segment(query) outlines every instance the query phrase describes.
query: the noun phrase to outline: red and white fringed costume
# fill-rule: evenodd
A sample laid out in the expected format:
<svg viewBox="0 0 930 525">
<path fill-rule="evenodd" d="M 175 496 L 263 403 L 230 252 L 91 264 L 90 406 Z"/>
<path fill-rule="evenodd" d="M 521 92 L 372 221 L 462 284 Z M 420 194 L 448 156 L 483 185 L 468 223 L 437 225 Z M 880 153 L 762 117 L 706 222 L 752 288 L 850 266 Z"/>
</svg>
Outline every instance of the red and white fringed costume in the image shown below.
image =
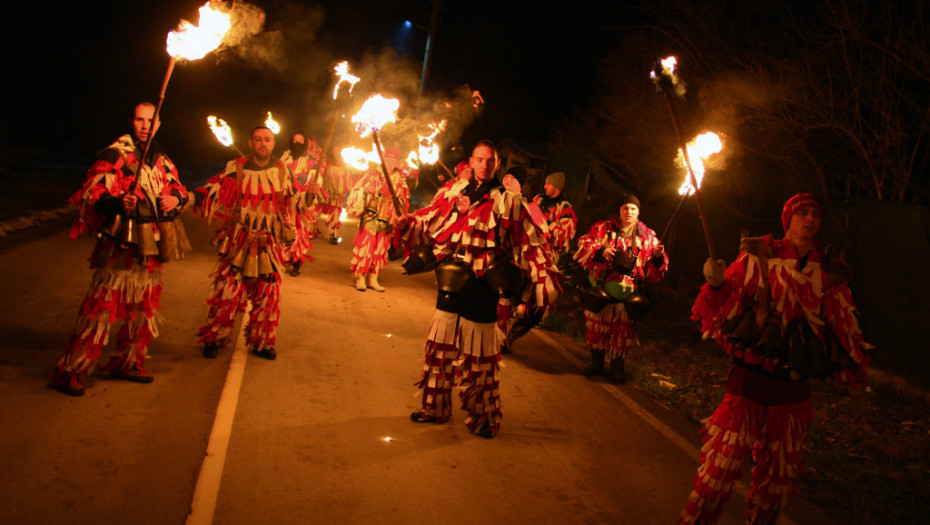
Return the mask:
<svg viewBox="0 0 930 525">
<path fill-rule="evenodd" d="M 287 263 L 300 265 L 304 261 L 312 262 L 314 258 L 308 254 L 312 247 L 311 239 L 318 235 L 317 222 L 317 210 L 313 203 L 316 195 L 308 191 L 315 176 L 318 165 L 319 148 L 309 150 L 304 155 L 294 158 L 289 150 L 282 155 L 281 160 L 292 173 L 294 196 L 291 201 L 290 218 L 295 227 L 295 241 L 285 249 Z"/>
<path fill-rule="evenodd" d="M 656 257 L 654 251 L 659 244 L 656 233 L 641 222 L 637 221 L 635 235 L 622 236 L 620 222 L 615 219 L 595 223 L 588 233 L 580 238 L 574 257 L 589 273 L 589 278 L 592 282 L 619 283 L 619 288 L 627 292 L 635 292 L 637 286 L 647 282 L 657 282 L 663 278 L 668 266 L 668 258 L 666 254 Z M 586 345 L 590 351 L 606 352 L 606 359 L 623 359 L 628 351 L 638 344 L 635 321 L 629 319 L 623 302 L 613 302 L 598 312 L 584 311 L 586 326 Z M 613 262 L 605 259 L 602 254 L 607 247 L 614 247 L 618 255 L 632 247 L 635 255 L 635 266 L 630 274 L 619 273 L 614 267 Z"/>
<path fill-rule="evenodd" d="M 341 216 L 345 203 L 348 190 L 348 173 L 344 166 L 329 163 L 326 168 L 323 175 L 323 186 L 322 193 L 317 197 L 316 216 L 324 222 L 329 234 L 330 238 L 337 238 L 341 225 Z"/>
<path fill-rule="evenodd" d="M 749 523 L 773 523 L 789 494 L 798 493 L 793 481 L 802 473 L 801 453 L 807 427 L 814 421 L 809 384 L 802 376 L 794 375 L 786 359 L 776 360 L 768 354 L 763 356 L 754 344 L 736 345 L 734 326 L 745 316 L 754 321 L 759 313 L 760 323 L 771 323 L 781 331 L 775 338 L 786 338 L 800 324 L 825 348 L 832 362 L 828 370 L 852 385 L 862 385 L 870 358 L 863 352 L 872 348 L 863 338 L 850 289 L 829 267 L 837 262 L 824 260 L 824 254 L 815 247 L 802 259 L 792 243 L 767 236 L 743 243 L 747 248 L 726 271 L 724 283 L 717 289 L 704 284 L 692 310 L 692 318 L 700 323 L 703 335 L 714 338 L 733 359 L 725 398 L 705 423 L 701 464 L 685 509 L 678 523 L 713 523 L 721 515 L 734 481 L 738 479 L 747 453 L 751 452 L 755 462 L 745 516 Z"/>
<path fill-rule="evenodd" d="M 117 336 L 117 353 L 100 369 L 115 373 L 127 372 L 134 369 L 144 373 L 148 346 L 158 333 L 159 303 L 163 285 L 159 255 L 139 257 L 135 245 L 122 249 L 113 238 L 101 236 L 91 253 L 90 266 L 94 271 L 88 291 L 80 307 L 75 327 L 51 375 L 52 384 L 77 388 L 83 386 L 83 377 L 92 371 L 108 340 L 111 325 L 119 320 L 124 322 Z M 129 190 L 139 166 L 140 145 L 128 133 L 99 153 L 82 188 L 70 197 L 69 201 L 80 209 L 71 231 L 71 237 L 75 238 L 85 230 L 91 235 L 96 235 L 106 219 L 121 210 L 121 196 Z M 141 206 L 150 211 L 147 219 L 156 233 L 161 213 L 158 209 L 158 198 L 172 196 L 179 198 L 179 207 L 186 203 L 189 194 L 179 181 L 175 165 L 153 144 L 149 154 L 155 161 L 141 170 L 135 192 Z"/>
<path fill-rule="evenodd" d="M 231 161 L 224 172 L 210 179 L 199 191 L 206 194 L 199 212 L 211 223 L 218 226 L 216 244 L 221 256 L 213 273 L 213 289 L 206 303 L 208 307 L 207 323 L 198 330 L 201 344 L 222 347 L 230 340 L 237 315 L 243 313 L 249 302 L 252 306 L 246 329 L 246 343 L 251 350 L 261 350 L 273 347 L 280 314 L 280 272 L 285 268 L 286 260 L 285 246 L 292 241 L 293 227 L 288 220 L 293 185 L 290 172 L 284 164 L 273 157 L 265 167 L 258 166 L 248 157 Z"/>
<path fill-rule="evenodd" d="M 575 237 L 578 220 L 572 206 L 561 192 L 557 198 L 549 198 L 543 193 L 534 198 L 532 204 L 537 206 L 545 219 L 548 235 L 548 244 L 552 251 L 551 258 L 558 263 L 560 255 L 569 253 L 570 247 L 570 242 Z M 516 317 L 532 315 L 524 305 L 516 305 L 509 299 L 501 298 L 498 305 L 498 321 L 497 328 L 501 337 L 506 337 L 515 323 Z"/>
<path fill-rule="evenodd" d="M 489 285 L 483 276 L 491 263 L 497 258 L 511 258 L 529 280 L 522 300 L 543 309 L 552 305 L 560 292 L 555 265 L 549 256 L 541 214 L 531 214 L 520 195 L 505 190 L 496 179 L 481 185 L 464 180 L 441 188 L 430 204 L 411 215 L 408 229 L 396 235 L 408 254 L 415 245 L 430 245 L 437 259 L 458 260 L 478 278 L 456 293 L 440 292 L 425 346 L 425 364 L 417 386 L 423 389 L 421 414 L 442 422 L 451 416 L 451 390 L 458 377 L 462 407 L 468 414 L 465 423 L 474 434 L 486 427 L 493 433 L 497 433 L 502 415 L 499 392 L 500 370 L 500 339 L 495 329 L 499 293 Z M 463 216 L 455 208 L 456 199 L 462 195 L 470 197 L 471 206 Z"/>
<path fill-rule="evenodd" d="M 360 217 L 359 229 L 354 241 L 353 256 L 351 263 L 351 271 L 356 278 L 380 272 L 387 263 L 388 257 L 388 250 L 392 241 L 391 222 L 395 213 L 394 206 L 389 190 L 381 172 L 371 168 L 356 184 L 356 193 L 364 202 L 364 207 Z M 400 171 L 396 171 L 390 176 L 394 191 L 402 207 L 398 214 L 404 214 L 408 212 L 410 192 Z"/>
<path fill-rule="evenodd" d="M 549 198 L 543 193 L 535 197 L 533 201 L 541 210 L 546 219 L 549 235 L 549 245 L 557 255 L 570 251 L 570 242 L 576 234 L 578 219 L 572 206 L 565 197 L 563 192 L 554 198 Z"/>
</svg>

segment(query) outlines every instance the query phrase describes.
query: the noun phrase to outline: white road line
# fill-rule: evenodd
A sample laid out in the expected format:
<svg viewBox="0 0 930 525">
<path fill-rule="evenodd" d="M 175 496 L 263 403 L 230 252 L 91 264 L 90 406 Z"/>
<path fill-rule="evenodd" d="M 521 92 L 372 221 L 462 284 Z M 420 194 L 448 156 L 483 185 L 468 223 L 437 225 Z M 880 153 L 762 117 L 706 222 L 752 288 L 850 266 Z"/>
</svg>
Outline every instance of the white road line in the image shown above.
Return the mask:
<svg viewBox="0 0 930 525">
<path fill-rule="evenodd" d="M 186 525 L 212 525 L 228 447 L 248 352 L 242 341 L 243 337 L 241 329 L 236 339 L 230 366 L 217 408 L 216 415 L 207 446 L 206 453 L 198 478 L 191 505 L 191 511 L 186 520 Z M 243 319 L 249 313 L 245 312 Z"/>
<path fill-rule="evenodd" d="M 699 462 L 700 454 L 698 449 L 638 404 L 619 389 L 610 384 L 600 385 L 613 397 L 621 402 L 628 408 L 694 460 Z M 533 333 L 568 360 L 580 368 L 585 365 L 562 345 L 540 330 L 534 330 Z"/>
<path fill-rule="evenodd" d="M 700 453 L 699 449 L 683 438 L 625 394 L 620 389 L 608 384 L 602 384 L 603 388 L 612 396 L 623 404 L 695 461 L 700 462 Z M 585 365 L 574 356 L 569 350 L 542 331 L 534 329 L 532 332 L 569 361 L 579 367 Z M 733 489 L 745 500 L 748 495 L 748 488 L 742 481 L 738 480 L 734 483 Z M 777 525 L 797 525 L 782 512 L 777 519 Z"/>
</svg>

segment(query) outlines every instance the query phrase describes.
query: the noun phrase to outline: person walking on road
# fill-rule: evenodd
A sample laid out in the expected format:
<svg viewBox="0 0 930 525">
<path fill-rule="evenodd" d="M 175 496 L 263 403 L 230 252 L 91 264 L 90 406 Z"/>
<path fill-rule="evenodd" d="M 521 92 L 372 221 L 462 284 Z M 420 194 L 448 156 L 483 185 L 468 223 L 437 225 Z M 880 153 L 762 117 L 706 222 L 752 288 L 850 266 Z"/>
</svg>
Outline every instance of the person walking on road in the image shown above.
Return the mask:
<svg viewBox="0 0 930 525">
<path fill-rule="evenodd" d="M 779 240 L 770 235 L 743 239 L 740 256 L 726 269 L 723 261 L 708 260 L 703 267 L 706 280 L 692 308 L 692 319 L 700 323 L 702 333 L 718 342 L 732 359 L 724 398 L 705 423 L 700 467 L 678 524 L 715 523 L 721 515 L 734 483 L 741 477 L 743 461 L 750 452 L 754 462 L 745 513 L 747 524 L 774 524 L 789 495 L 798 493 L 794 481 L 802 472 L 801 455 L 807 429 L 814 419 L 808 379 L 834 376 L 854 387 L 864 386 L 871 345 L 864 341 L 852 295 L 845 278 L 846 266 L 821 251 L 815 239 L 821 224 L 821 205 L 811 193 L 801 193 L 785 201 L 782 216 L 785 237 Z"/>
<path fill-rule="evenodd" d="M 506 190 L 495 176 L 498 160 L 496 147 L 490 141 L 480 141 L 474 148 L 469 161 L 473 179 L 461 178 L 443 191 L 427 206 L 413 213 L 395 219 L 394 224 L 407 254 L 417 245 L 430 247 L 439 264 L 436 269 L 440 289 L 435 312 L 430 324 L 425 349 L 425 363 L 418 385 L 422 390 L 421 407 L 409 416 L 416 423 L 445 423 L 452 415 L 451 393 L 456 377 L 461 377 L 459 388 L 462 407 L 468 414 L 465 423 L 471 432 L 483 438 L 494 438 L 498 432 L 502 415 L 499 395 L 501 342 L 495 330 L 498 300 L 505 286 L 522 294 L 524 301 L 545 307 L 553 303 L 561 290 L 556 278 L 558 272 L 549 257 L 541 214 L 530 214 L 520 194 Z"/>
<path fill-rule="evenodd" d="M 229 162 L 224 172 L 210 179 L 199 191 L 205 194 L 200 210 L 203 217 L 217 226 L 217 236 L 214 242 L 219 252 L 219 260 L 212 276 L 214 285 L 206 303 L 208 307 L 207 321 L 198 334 L 204 357 L 215 358 L 231 338 L 236 317 L 244 313 L 248 304 L 252 306 L 245 329 L 245 340 L 250 352 L 268 360 L 276 359 L 275 336 L 281 313 L 280 300 L 281 275 L 287 260 L 285 249 L 295 240 L 294 227 L 289 218 L 290 202 L 293 195 L 292 176 L 286 165 L 273 156 L 274 134 L 264 125 L 251 130 L 249 144 L 253 154 Z"/>
<path fill-rule="evenodd" d="M 582 371 L 586 376 L 603 373 L 605 360 L 609 363 L 608 376 L 613 383 L 626 382 L 625 355 L 638 344 L 636 324 L 645 306 L 644 286 L 648 282 L 657 282 L 663 278 L 668 266 L 668 257 L 655 232 L 639 220 L 640 200 L 633 194 L 623 194 L 618 219 L 596 222 L 586 234 L 580 238 L 574 257 L 589 274 L 592 290 L 601 294 L 606 301 L 595 305 L 596 301 L 589 301 L 585 303 L 586 345 L 591 355 L 591 363 Z"/>
<path fill-rule="evenodd" d="M 313 262 L 313 257 L 308 253 L 312 248 L 312 239 L 317 235 L 315 199 L 319 196 L 320 186 L 316 179 L 316 173 L 319 168 L 320 152 L 313 137 L 308 138 L 303 132 L 298 131 L 292 134 L 289 149 L 282 155 L 281 160 L 291 172 L 294 186 L 294 196 L 292 200 L 290 213 L 295 227 L 295 242 L 286 248 L 287 261 L 291 266 L 290 275 L 296 277 L 300 275 L 303 262 L 308 261 Z"/>
<path fill-rule="evenodd" d="M 360 216 L 359 228 L 354 243 L 350 268 L 355 280 L 355 289 L 363 292 L 369 289 L 382 293 L 386 289 L 378 282 L 378 274 L 388 263 L 388 254 L 392 240 L 391 221 L 396 214 L 405 214 L 409 208 L 410 189 L 407 184 L 407 179 L 399 168 L 402 161 L 399 150 L 390 146 L 384 150 L 385 168 L 391 179 L 392 188 L 398 204 L 402 209 L 395 211 L 393 198 L 384 176 L 378 168 L 372 168 L 355 184 L 361 191 L 361 201 L 365 204 Z"/>
<path fill-rule="evenodd" d="M 146 160 L 141 159 L 146 142 L 150 140 L 161 123 L 154 120 L 155 106 L 147 101 L 135 106 L 131 122 L 131 132 L 124 134 L 98 154 L 81 189 L 69 198 L 80 209 L 71 231 L 72 239 L 85 231 L 98 237 L 90 258 L 90 266 L 94 271 L 88 291 L 80 307 L 77 322 L 51 374 L 51 386 L 67 395 L 80 396 L 85 393 L 84 377 L 92 372 L 108 340 L 111 326 L 118 320 L 124 322 L 117 336 L 117 353 L 99 370 L 109 372 L 113 377 L 139 383 L 151 383 L 154 378 L 145 369 L 148 348 L 158 332 L 160 298 L 163 287 L 162 270 L 164 262 L 182 257 L 189 244 L 177 214 L 188 200 L 188 193 L 179 180 L 176 167 L 156 142 L 151 142 Z"/>
</svg>

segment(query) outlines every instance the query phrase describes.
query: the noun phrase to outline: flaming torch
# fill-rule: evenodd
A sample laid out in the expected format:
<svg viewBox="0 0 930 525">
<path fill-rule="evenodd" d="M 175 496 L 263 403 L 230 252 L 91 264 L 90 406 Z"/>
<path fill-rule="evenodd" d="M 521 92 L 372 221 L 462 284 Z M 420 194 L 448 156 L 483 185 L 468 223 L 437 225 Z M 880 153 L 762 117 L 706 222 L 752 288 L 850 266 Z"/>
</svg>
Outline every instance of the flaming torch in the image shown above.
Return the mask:
<svg viewBox="0 0 930 525">
<path fill-rule="evenodd" d="M 333 96 L 333 100 L 337 100 L 340 86 L 344 83 L 349 84 L 349 93 L 353 89 L 355 84 L 360 80 L 360 78 L 348 72 L 348 61 L 342 61 L 333 69 L 339 79 L 334 87 Z"/>
<path fill-rule="evenodd" d="M 420 163 L 425 164 L 435 164 L 439 159 L 439 146 L 435 143 L 435 139 L 438 134 L 444 131 L 447 123 L 446 119 L 438 123 L 430 123 L 426 126 L 432 131 L 427 136 L 419 135 L 418 158 Z"/>
<path fill-rule="evenodd" d="M 140 166 L 144 164 L 145 159 L 155 133 L 154 125 L 164 101 L 166 89 L 174 67 L 178 59 L 197 60 L 219 47 L 232 24 L 230 14 L 223 10 L 211 7 L 215 3 L 209 2 L 199 9 L 199 25 L 194 25 L 186 20 L 180 20 L 177 30 L 168 32 L 166 43 L 166 49 L 171 58 L 162 84 L 153 118 L 153 129 L 149 134 L 145 143 L 140 161 Z M 135 189 L 135 181 L 131 190 Z"/>
<path fill-rule="evenodd" d="M 267 117 L 265 121 L 265 126 L 269 128 L 272 132 L 275 135 L 279 134 L 281 129 L 280 124 L 273 119 L 272 113 L 269 110 L 267 113 Z"/>
<path fill-rule="evenodd" d="M 367 100 L 357 114 L 352 117 L 352 122 L 356 124 L 356 130 L 360 132 L 360 136 L 364 138 L 371 134 L 379 157 L 382 172 L 392 200 L 395 214 L 400 216 L 402 208 L 393 186 L 387 169 L 382 146 L 377 132 L 387 124 L 396 122 L 396 113 L 399 108 L 399 99 L 385 99 L 379 94 L 375 94 Z"/>
<path fill-rule="evenodd" d="M 321 181 L 326 168 L 325 158 L 339 117 L 338 96 L 340 88 L 344 83 L 348 84 L 349 94 L 356 84 L 361 78 L 349 73 L 348 65 L 348 61 L 342 61 L 336 65 L 333 71 L 336 73 L 338 79 L 333 90 L 333 96 L 334 106 L 332 122 L 325 139 L 322 148 L 323 159 L 321 160 L 316 179 L 317 181 Z"/>
<path fill-rule="evenodd" d="M 218 141 L 224 146 L 234 148 L 237 153 L 241 156 L 245 156 L 243 152 L 234 144 L 231 129 L 227 123 L 222 119 L 219 119 L 215 116 L 211 115 L 207 117 L 208 124 Z"/>
<path fill-rule="evenodd" d="M 432 131 L 427 135 L 418 135 L 418 152 L 417 154 L 418 164 L 430 164 L 442 166 L 452 179 L 454 177 L 450 171 L 439 159 L 440 148 L 435 141 L 436 136 L 446 130 L 447 120 L 443 120 L 438 123 L 430 123 L 426 126 Z M 437 175 L 440 181 L 444 181 L 444 177 L 439 173 L 437 167 Z"/>
<path fill-rule="evenodd" d="M 650 75 L 656 85 L 659 92 L 664 93 L 675 131 L 690 178 L 691 186 L 693 190 L 704 232 L 710 258 L 715 261 L 717 260 L 699 189 L 700 186 L 694 173 L 693 166 L 688 154 L 688 149 L 682 137 L 678 117 L 672 99 L 673 92 L 680 95 L 685 91 L 675 72 L 677 61 L 673 56 L 657 61 Z"/>
<path fill-rule="evenodd" d="M 199 9 L 200 17 L 200 25 L 196 26 L 183 19 L 179 22 L 178 29 L 167 34 L 166 49 L 170 58 L 152 118 L 152 127 L 143 146 L 138 169 L 141 170 L 144 165 L 157 129 L 158 116 L 163 103 L 168 82 L 178 59 L 197 60 L 219 47 L 232 24 L 229 13 L 218 9 L 213 9 L 210 1 Z M 124 246 L 137 244 L 134 231 L 136 218 L 129 214 L 120 226 L 120 244 Z M 130 195 L 135 193 L 139 178 L 137 175 L 127 190 Z M 153 212 L 158 213 L 157 207 Z"/>
<path fill-rule="evenodd" d="M 341 150 L 341 157 L 346 164 L 359 171 L 363 171 L 368 169 L 368 159 L 365 151 L 354 147 L 348 147 Z"/>
<path fill-rule="evenodd" d="M 680 149 L 675 162 L 687 170 L 690 168 L 694 174 L 699 189 L 705 172 L 704 160 L 722 150 L 723 144 L 721 137 L 713 132 L 706 132 L 692 139 L 687 146 L 687 158 L 694 159 L 694 166 L 689 166 L 686 160 L 686 153 Z M 692 185 L 690 176 L 686 175 L 685 179 L 678 191 L 682 198 L 669 220 L 660 238 L 660 242 L 664 241 L 665 237 L 687 197 L 695 193 L 695 189 Z"/>
</svg>

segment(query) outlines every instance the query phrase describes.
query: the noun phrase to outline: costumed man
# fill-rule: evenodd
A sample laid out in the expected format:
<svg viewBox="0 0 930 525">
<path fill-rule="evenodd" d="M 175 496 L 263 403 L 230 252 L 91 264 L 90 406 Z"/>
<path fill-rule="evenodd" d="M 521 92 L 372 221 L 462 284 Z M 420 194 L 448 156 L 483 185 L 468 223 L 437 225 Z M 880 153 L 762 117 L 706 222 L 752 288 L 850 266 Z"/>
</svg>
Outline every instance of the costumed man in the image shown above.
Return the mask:
<svg viewBox="0 0 930 525">
<path fill-rule="evenodd" d="M 505 354 L 510 353 L 513 342 L 519 337 L 526 333 L 541 321 L 541 313 L 538 317 L 531 319 L 525 318 L 526 308 L 525 304 L 519 304 L 516 309 L 513 302 L 519 302 L 519 297 L 500 296 L 497 308 L 497 324 L 496 328 L 498 337 L 501 342 L 500 353 Z M 543 214 L 534 203 L 527 204 L 522 194 L 522 187 L 526 179 L 527 173 L 526 169 L 520 166 L 510 167 L 506 175 L 501 178 L 501 183 L 506 190 L 520 196 L 526 206 L 530 207 L 538 215 Z M 524 321 L 517 330 L 513 330 L 515 323 L 514 313 L 515 309 L 520 319 Z M 545 235 L 548 235 L 548 231 L 544 230 Z M 551 260 L 558 260 L 555 256 Z"/>
<path fill-rule="evenodd" d="M 90 266 L 94 271 L 88 291 L 81 305 L 76 325 L 51 375 L 51 386 L 68 395 L 81 396 L 85 393 L 84 377 L 92 372 L 109 338 L 110 326 L 118 320 L 124 321 L 117 337 L 117 353 L 100 369 L 120 378 L 139 383 L 151 383 L 154 377 L 146 372 L 145 363 L 148 347 L 158 332 L 157 326 L 160 316 L 157 312 L 163 287 L 162 268 L 165 261 L 181 258 L 190 245 L 177 215 L 188 199 L 188 193 L 178 178 L 177 169 L 157 143 L 151 142 L 145 164 L 140 166 L 140 158 L 146 142 L 158 129 L 160 122 L 153 122 L 155 106 L 147 101 L 136 105 L 131 122 L 131 130 L 99 153 L 82 188 L 69 198 L 80 209 L 71 231 L 72 239 L 85 230 L 99 238 L 90 257 Z"/>
<path fill-rule="evenodd" d="M 327 163 L 323 172 L 322 192 L 317 196 L 316 212 L 318 218 L 324 222 L 329 234 L 329 243 L 335 245 L 339 243 L 339 232 L 342 224 L 341 217 L 347 196 L 349 175 L 341 156 L 334 148 L 332 157 L 326 156 Z"/>
<path fill-rule="evenodd" d="M 608 378 L 614 383 L 622 383 L 626 381 L 625 355 L 638 344 L 636 326 L 648 305 L 644 292 L 646 283 L 655 283 L 663 278 L 668 266 L 668 258 L 654 231 L 639 220 L 640 200 L 632 194 L 625 194 L 621 197 L 619 218 L 595 223 L 587 234 L 580 238 L 574 258 L 588 273 L 592 288 L 586 292 L 586 300 L 594 295 L 595 301 L 585 301 L 586 346 L 591 353 L 591 363 L 581 372 L 585 375 L 597 375 L 604 371 L 605 360 L 609 363 Z"/>
<path fill-rule="evenodd" d="M 304 261 L 312 262 L 314 258 L 307 253 L 312 249 L 311 239 L 317 235 L 315 199 L 320 196 L 320 185 L 315 179 L 320 157 L 320 150 L 316 145 L 315 137 L 308 137 L 302 132 L 298 131 L 292 135 L 289 149 L 281 156 L 281 162 L 288 166 L 293 178 L 294 196 L 291 202 L 291 219 L 295 226 L 295 242 L 286 248 L 287 261 L 291 266 L 291 275 L 295 277 L 300 275 L 301 266 Z"/>
<path fill-rule="evenodd" d="M 498 298 L 503 293 L 522 294 L 522 301 L 545 307 L 553 303 L 560 292 L 555 264 L 548 258 L 542 214 L 530 212 L 520 195 L 506 190 L 495 177 L 498 161 L 496 146 L 488 141 L 480 141 L 474 148 L 469 161 L 473 178 L 461 178 L 451 186 L 440 189 L 430 204 L 414 213 L 395 219 L 396 234 L 406 253 L 425 251 L 425 255 L 441 261 L 436 268 L 439 291 L 436 310 L 430 324 L 425 349 L 425 363 L 417 386 L 422 390 L 421 407 L 410 415 L 412 422 L 447 422 L 452 416 L 451 392 L 456 377 L 460 377 L 460 398 L 467 415 L 465 423 L 471 432 L 484 438 L 493 438 L 498 432 L 502 415 L 499 393 L 500 369 L 500 341 L 495 329 Z"/>
<path fill-rule="evenodd" d="M 703 269 L 707 282 L 701 289 L 692 309 L 692 319 L 700 323 L 703 335 L 715 339 L 732 359 L 724 398 L 704 424 L 701 460 L 693 490 L 677 523 L 716 523 L 735 481 L 739 480 L 746 455 L 751 451 L 754 463 L 745 516 L 748 524 L 774 524 L 789 495 L 798 493 L 794 481 L 802 472 L 801 455 L 807 429 L 814 419 L 808 377 L 823 378 L 833 375 L 853 387 L 864 386 L 871 345 L 864 341 L 857 317 L 857 310 L 845 277 L 848 268 L 821 251 L 815 239 L 821 224 L 821 205 L 812 194 L 802 193 L 789 198 L 783 206 L 782 219 L 785 235 L 780 241 L 771 236 L 743 239 L 742 250 L 736 261 L 725 269 L 724 261 L 707 260 Z"/>
<path fill-rule="evenodd" d="M 245 329 L 245 339 L 250 352 L 268 360 L 276 359 L 275 336 L 280 316 L 280 272 L 284 270 L 286 262 L 286 247 L 295 241 L 294 227 L 287 217 L 293 193 L 292 176 L 286 165 L 273 156 L 274 134 L 264 125 L 251 130 L 249 143 L 252 155 L 228 162 L 224 172 L 210 179 L 199 191 L 205 194 L 200 210 L 203 217 L 218 230 L 214 243 L 219 251 L 219 260 L 212 274 L 213 286 L 206 303 L 208 307 L 207 323 L 199 329 L 199 340 L 203 347 L 203 357 L 214 358 L 230 339 L 237 316 L 245 312 L 247 305 L 251 302 L 251 309 Z"/>
<path fill-rule="evenodd" d="M 570 252 L 570 242 L 575 236 L 578 220 L 573 208 L 565 196 L 563 190 L 565 183 L 565 174 L 561 172 L 556 172 L 547 176 L 544 185 L 544 191 L 532 200 L 539 206 L 546 218 L 549 234 L 549 244 L 557 255 Z"/>
<path fill-rule="evenodd" d="M 356 193 L 364 204 L 360 217 L 359 229 L 354 241 L 353 256 L 351 263 L 351 270 L 355 279 L 355 286 L 358 291 L 365 291 L 369 288 L 382 293 L 386 289 L 378 282 L 378 274 L 388 262 L 388 251 L 392 242 L 391 221 L 396 214 L 392 197 L 380 167 L 372 167 L 356 184 Z M 410 192 L 403 172 L 399 169 L 401 162 L 399 150 L 395 148 L 385 148 L 384 153 L 385 166 L 391 178 L 391 184 L 401 207 L 398 211 L 400 215 L 408 213 Z"/>
</svg>

